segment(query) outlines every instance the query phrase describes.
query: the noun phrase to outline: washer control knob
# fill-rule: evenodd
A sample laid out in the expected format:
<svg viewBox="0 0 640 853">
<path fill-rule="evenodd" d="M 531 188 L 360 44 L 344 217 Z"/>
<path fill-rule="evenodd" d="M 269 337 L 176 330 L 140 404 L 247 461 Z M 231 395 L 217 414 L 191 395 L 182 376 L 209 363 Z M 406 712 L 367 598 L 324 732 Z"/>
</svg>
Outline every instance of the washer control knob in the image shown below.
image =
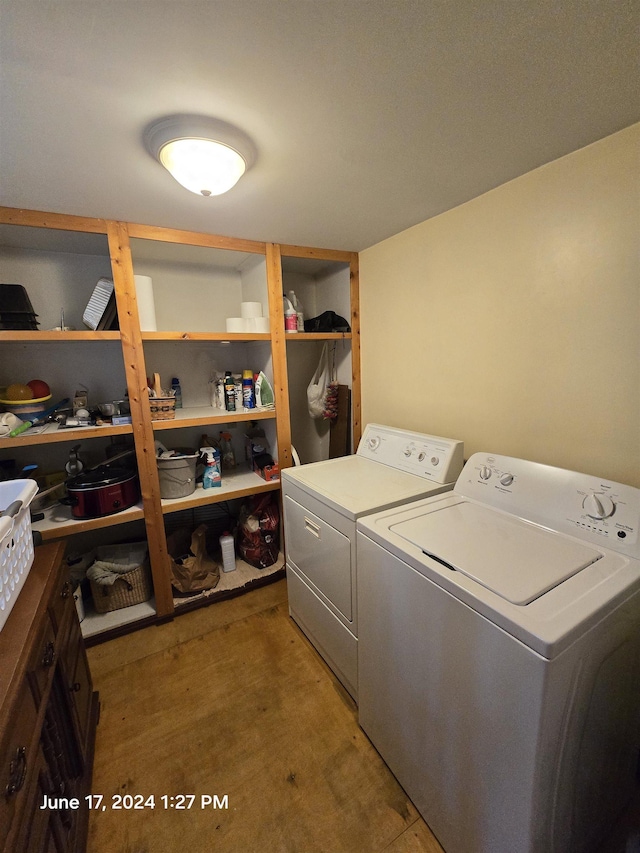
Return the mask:
<svg viewBox="0 0 640 853">
<path fill-rule="evenodd" d="M 606 495 L 602 493 L 595 493 L 585 497 L 583 503 L 583 507 L 589 517 L 598 520 L 608 518 L 614 513 L 615 505 L 611 499 Z"/>
<path fill-rule="evenodd" d="M 424 460 L 425 456 L 425 455 L 424 451 L 421 451 L 418 456 L 418 461 L 422 462 Z"/>
<path fill-rule="evenodd" d="M 431 465 L 434 467 L 436 467 L 439 463 L 440 462 L 439 457 L 435 456 L 432 456 L 430 462 L 431 460 Z"/>
<path fill-rule="evenodd" d="M 511 473 L 503 473 L 500 477 L 500 481 L 501 485 L 505 486 L 509 486 L 513 483 L 514 477 Z"/>
<path fill-rule="evenodd" d="M 486 480 L 490 479 L 492 473 L 490 468 L 487 466 L 481 466 L 479 474 L 481 480 Z"/>
<path fill-rule="evenodd" d="M 369 448 L 373 451 L 377 449 L 380 443 L 380 438 L 374 435 L 369 438 L 367 442 Z"/>
<path fill-rule="evenodd" d="M 412 453 L 412 450 L 410 446 L 408 446 L 404 449 L 404 453 L 405 457 L 410 457 Z"/>
</svg>

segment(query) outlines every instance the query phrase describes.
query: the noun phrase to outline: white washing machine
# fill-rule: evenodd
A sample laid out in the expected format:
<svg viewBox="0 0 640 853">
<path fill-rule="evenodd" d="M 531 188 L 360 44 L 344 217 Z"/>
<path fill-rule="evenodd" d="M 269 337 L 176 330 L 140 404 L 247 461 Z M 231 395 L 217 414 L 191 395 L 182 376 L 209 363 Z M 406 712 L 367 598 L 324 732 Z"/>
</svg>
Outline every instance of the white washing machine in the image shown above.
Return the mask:
<svg viewBox="0 0 640 853">
<path fill-rule="evenodd" d="M 463 442 L 369 423 L 365 430 L 355 455 L 308 464 L 284 470 L 281 475 L 283 497 L 286 568 L 290 614 L 298 624 L 352 696 L 357 700 L 357 622 L 356 591 L 357 585 L 356 520 L 365 514 L 450 490 L 463 466 Z"/>
<path fill-rule="evenodd" d="M 358 527 L 359 722 L 448 853 L 583 853 L 594 848 L 628 799 L 636 783 L 640 740 L 640 489 L 526 461 L 482 453 L 471 456 L 452 492 L 360 519 Z"/>
</svg>

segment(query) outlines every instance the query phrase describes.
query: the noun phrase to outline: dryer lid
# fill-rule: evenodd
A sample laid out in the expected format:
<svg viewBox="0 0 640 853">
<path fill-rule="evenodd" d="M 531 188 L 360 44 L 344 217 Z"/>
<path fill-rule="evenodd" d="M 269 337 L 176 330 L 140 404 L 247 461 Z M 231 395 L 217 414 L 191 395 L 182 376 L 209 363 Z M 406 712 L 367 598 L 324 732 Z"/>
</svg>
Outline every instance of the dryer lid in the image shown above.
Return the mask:
<svg viewBox="0 0 640 853">
<path fill-rule="evenodd" d="M 447 569 L 460 572 L 513 604 L 526 605 L 601 558 L 601 553 L 565 536 L 514 517 L 503 514 L 481 505 L 463 501 L 415 517 L 392 526 L 393 532 L 420 549 L 425 555 L 433 558 Z"/>
</svg>

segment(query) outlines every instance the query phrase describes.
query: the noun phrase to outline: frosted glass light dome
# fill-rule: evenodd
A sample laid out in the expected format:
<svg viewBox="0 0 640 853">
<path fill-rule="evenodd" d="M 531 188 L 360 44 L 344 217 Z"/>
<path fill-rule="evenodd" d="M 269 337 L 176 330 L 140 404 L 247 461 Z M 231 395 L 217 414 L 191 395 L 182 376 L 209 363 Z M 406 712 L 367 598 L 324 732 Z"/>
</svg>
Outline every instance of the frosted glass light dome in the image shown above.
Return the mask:
<svg viewBox="0 0 640 853">
<path fill-rule="evenodd" d="M 144 141 L 149 153 L 161 163 L 182 186 L 196 194 L 208 197 L 223 194 L 232 188 L 255 161 L 255 148 L 248 136 L 238 129 L 220 120 L 202 116 L 176 115 L 164 118 L 150 125 L 144 132 Z"/>
<path fill-rule="evenodd" d="M 172 141 L 163 146 L 159 155 L 160 161 L 180 184 L 192 192 L 206 196 L 220 195 L 230 190 L 235 185 L 246 170 L 245 161 L 237 151 L 222 143 L 205 139 L 185 138 Z"/>
</svg>

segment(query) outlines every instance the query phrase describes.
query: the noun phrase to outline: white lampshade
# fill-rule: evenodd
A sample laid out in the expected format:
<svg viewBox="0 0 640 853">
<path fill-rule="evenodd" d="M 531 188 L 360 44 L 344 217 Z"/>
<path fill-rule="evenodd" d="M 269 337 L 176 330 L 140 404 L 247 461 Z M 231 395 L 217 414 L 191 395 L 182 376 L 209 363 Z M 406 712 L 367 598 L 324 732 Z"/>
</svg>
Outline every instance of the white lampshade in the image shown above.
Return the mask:
<svg viewBox="0 0 640 853">
<path fill-rule="evenodd" d="M 177 115 L 162 119 L 147 128 L 144 135 L 145 144 L 150 153 L 163 165 L 182 186 L 196 194 L 208 197 L 225 193 L 233 187 L 255 160 L 255 149 L 250 139 L 238 129 L 219 120 L 200 116 Z"/>
</svg>

